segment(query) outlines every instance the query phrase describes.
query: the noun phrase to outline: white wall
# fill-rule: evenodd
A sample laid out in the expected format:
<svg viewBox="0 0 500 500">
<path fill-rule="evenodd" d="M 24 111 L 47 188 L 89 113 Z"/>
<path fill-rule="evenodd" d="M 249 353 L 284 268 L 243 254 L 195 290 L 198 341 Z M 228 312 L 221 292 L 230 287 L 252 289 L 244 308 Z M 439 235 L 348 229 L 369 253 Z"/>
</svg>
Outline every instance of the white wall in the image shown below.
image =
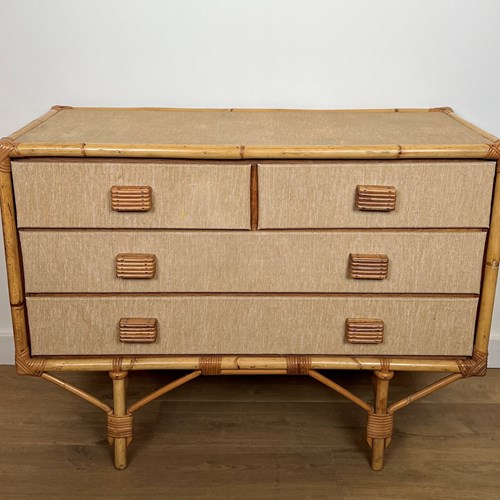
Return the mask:
<svg viewBox="0 0 500 500">
<path fill-rule="evenodd" d="M 53 104 L 106 106 L 358 108 L 451 106 L 462 116 L 500 137 L 500 28 L 500 2 L 496 0 L 298 0 L 43 0 L 0 0 L 0 136 L 6 135 L 43 113 Z M 10 322 L 4 266 L 0 267 L 0 332 L 9 332 L 0 344 L 0 362 L 11 359 Z M 497 308 L 493 329 L 498 341 L 498 360 L 500 364 L 500 313 Z"/>
</svg>

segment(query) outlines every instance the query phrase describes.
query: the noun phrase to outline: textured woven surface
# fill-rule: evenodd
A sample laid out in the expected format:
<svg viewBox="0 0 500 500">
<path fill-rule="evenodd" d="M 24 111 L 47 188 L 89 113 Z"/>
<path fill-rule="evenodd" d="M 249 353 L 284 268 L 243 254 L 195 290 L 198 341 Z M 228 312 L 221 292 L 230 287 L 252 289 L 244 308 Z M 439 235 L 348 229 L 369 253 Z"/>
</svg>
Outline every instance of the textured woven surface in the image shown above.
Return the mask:
<svg viewBox="0 0 500 500">
<path fill-rule="evenodd" d="M 27 306 L 31 326 L 30 331 L 33 352 L 37 354 L 287 354 L 350 354 L 471 355 L 473 335 L 478 300 L 474 298 L 446 298 L 310 297 L 191 297 L 151 297 L 144 297 L 54 298 L 28 297 Z M 118 339 L 118 320 L 127 316 L 158 318 L 158 337 L 156 343 L 144 345 L 121 344 Z M 348 344 L 345 340 L 345 321 L 346 317 L 372 317 L 384 319 L 385 328 L 384 342 L 376 345 Z M 297 368 L 298 364 L 289 359 L 289 369 Z M 210 372 L 213 360 L 207 360 L 206 370 Z"/>
<path fill-rule="evenodd" d="M 418 161 L 378 162 L 359 161 L 347 162 L 262 163 L 259 167 L 259 228 L 408 227 L 488 227 L 493 180 L 495 172 L 495 162 L 449 161 Z M 354 205 L 356 185 L 370 185 L 394 186 L 397 190 L 396 209 L 391 212 L 369 212 L 357 210 Z"/>
<path fill-rule="evenodd" d="M 127 162 L 36 162 L 18 161 L 13 163 L 13 174 L 19 227 L 84 227 L 149 228 L 235 228 L 248 229 L 250 225 L 249 205 L 250 201 L 250 165 L 222 163 Z M 116 212 L 111 209 L 110 189 L 113 185 L 152 186 L 153 206 L 151 211 L 143 213 Z"/>
<path fill-rule="evenodd" d="M 475 293 L 479 291 L 485 236 L 484 232 L 441 233 L 431 232 L 238 232 L 70 231 L 21 231 L 21 242 L 24 260 L 26 292 L 278 292 Z M 156 278 L 148 280 L 130 280 L 115 278 L 115 256 L 125 251 L 135 253 L 154 253 L 157 259 Z M 383 280 L 349 279 L 347 275 L 349 253 L 386 254 L 390 262 L 389 276 Z"/>
<path fill-rule="evenodd" d="M 46 122 L 18 138 L 17 142 L 115 143 L 245 145 L 316 145 L 397 144 L 482 144 L 488 142 L 485 138 L 454 120 L 445 113 L 346 112 L 312 111 L 270 111 L 248 112 L 223 110 L 206 112 L 198 110 L 142 110 L 70 109 L 61 111 Z"/>
</svg>

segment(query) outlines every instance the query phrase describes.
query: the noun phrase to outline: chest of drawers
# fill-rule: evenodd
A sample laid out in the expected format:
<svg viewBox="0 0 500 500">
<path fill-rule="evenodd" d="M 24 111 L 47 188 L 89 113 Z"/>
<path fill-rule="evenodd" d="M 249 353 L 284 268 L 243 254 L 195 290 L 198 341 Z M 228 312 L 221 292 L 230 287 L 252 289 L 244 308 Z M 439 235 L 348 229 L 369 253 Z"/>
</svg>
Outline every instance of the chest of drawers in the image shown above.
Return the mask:
<svg viewBox="0 0 500 500">
<path fill-rule="evenodd" d="M 461 378 L 486 374 L 488 343 L 500 251 L 500 186 L 495 181 L 500 141 L 457 116 L 450 109 L 351 111 L 123 109 L 57 107 L 0 143 L 1 208 L 18 374 L 42 377 L 91 403 L 107 414 L 109 442 L 114 445 L 116 468 L 127 467 L 126 449 L 132 438 L 134 413 L 161 395 L 202 375 L 273 374 L 308 375 L 346 397 L 367 413 L 367 440 L 372 449 L 372 467 L 378 471 L 383 465 L 384 450 L 391 440 L 395 411 Z M 128 405 L 125 383 L 130 370 L 186 370 L 188 374 Z M 445 374 L 439 381 L 402 400 L 389 403 L 389 382 L 397 371 L 431 371 Z M 62 380 L 67 371 L 109 371 L 113 387 L 112 406 Z M 323 374 L 322 370 L 369 370 L 375 374 L 375 401 L 364 401 Z"/>
</svg>

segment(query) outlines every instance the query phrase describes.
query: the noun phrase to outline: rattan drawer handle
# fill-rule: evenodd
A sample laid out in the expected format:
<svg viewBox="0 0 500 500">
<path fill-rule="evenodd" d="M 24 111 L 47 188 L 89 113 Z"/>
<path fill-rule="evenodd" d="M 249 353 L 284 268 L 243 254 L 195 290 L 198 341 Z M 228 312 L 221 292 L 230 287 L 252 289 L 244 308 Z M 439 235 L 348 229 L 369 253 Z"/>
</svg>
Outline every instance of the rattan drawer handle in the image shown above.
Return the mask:
<svg viewBox="0 0 500 500">
<path fill-rule="evenodd" d="M 116 256 L 116 277 L 124 279 L 151 279 L 155 277 L 156 271 L 156 256 L 153 254 L 143 254 L 123 253 Z"/>
<path fill-rule="evenodd" d="M 384 327 L 384 323 L 382 319 L 368 318 L 348 318 L 346 321 L 346 341 L 349 343 L 372 344 L 383 343 Z"/>
<path fill-rule="evenodd" d="M 379 280 L 386 279 L 388 274 L 388 270 L 389 260 L 387 255 L 379 254 L 349 254 L 348 271 L 348 276 L 352 279 L 375 279 Z"/>
<path fill-rule="evenodd" d="M 393 186 L 361 185 L 357 185 L 356 188 L 355 201 L 355 205 L 358 210 L 367 211 L 394 211 L 396 205 L 397 189 Z"/>
<path fill-rule="evenodd" d="M 119 322 L 119 341 L 126 343 L 154 343 L 157 337 L 158 323 L 157 319 L 153 318 L 121 318 Z"/>
<path fill-rule="evenodd" d="M 124 212 L 145 212 L 151 210 L 152 206 L 152 188 L 149 186 L 112 186 L 110 191 L 111 195 L 111 205 L 113 211 Z"/>
</svg>

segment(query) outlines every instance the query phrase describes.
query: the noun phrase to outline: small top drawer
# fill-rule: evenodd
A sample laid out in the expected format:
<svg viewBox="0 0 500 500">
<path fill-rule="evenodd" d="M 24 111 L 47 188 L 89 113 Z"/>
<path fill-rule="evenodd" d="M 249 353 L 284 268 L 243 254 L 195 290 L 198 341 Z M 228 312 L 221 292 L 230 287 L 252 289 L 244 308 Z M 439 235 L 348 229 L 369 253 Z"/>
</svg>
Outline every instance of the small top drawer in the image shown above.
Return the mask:
<svg viewBox="0 0 500 500">
<path fill-rule="evenodd" d="M 111 162 L 94 160 L 60 161 L 19 160 L 12 163 L 18 227 L 77 228 L 153 228 L 250 229 L 250 164 L 232 162 L 123 161 L 115 160 Z"/>
<path fill-rule="evenodd" d="M 495 162 L 475 161 L 357 161 L 282 163 L 263 163 L 259 165 L 259 227 L 263 229 L 306 228 L 390 228 L 431 227 L 435 228 L 488 227 L 495 166 Z"/>
</svg>

